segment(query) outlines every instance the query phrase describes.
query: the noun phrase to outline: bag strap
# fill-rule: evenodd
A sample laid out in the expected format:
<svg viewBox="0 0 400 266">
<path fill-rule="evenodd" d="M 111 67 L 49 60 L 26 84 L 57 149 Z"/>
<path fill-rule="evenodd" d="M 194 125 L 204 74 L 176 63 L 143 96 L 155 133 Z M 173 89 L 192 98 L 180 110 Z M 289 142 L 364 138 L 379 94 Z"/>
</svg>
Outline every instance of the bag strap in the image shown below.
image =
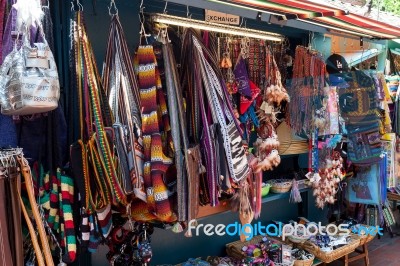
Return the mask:
<svg viewBox="0 0 400 266">
<path fill-rule="evenodd" d="M 197 49 L 197 56 L 200 63 L 200 71 L 202 76 L 204 87 L 212 114 L 213 120 L 218 121 L 223 138 L 223 142 L 225 153 L 232 179 L 238 183 L 246 177 L 249 173 L 249 168 L 247 163 L 247 159 L 244 155 L 244 150 L 242 145 L 241 147 L 241 137 L 235 123 L 233 114 L 229 112 L 229 108 L 226 106 L 230 103 L 223 100 L 223 95 L 224 95 L 220 80 L 218 78 L 216 73 L 206 59 L 204 55 L 202 46 L 196 37 L 192 36 L 194 45 Z"/>
<path fill-rule="evenodd" d="M 212 140 L 211 129 L 207 117 L 205 107 L 205 99 L 203 89 L 201 82 L 202 79 L 200 73 L 200 69 L 199 62 L 196 62 L 194 70 L 195 76 L 195 88 L 199 93 L 199 102 L 203 128 L 202 137 L 203 147 L 203 151 L 205 154 L 205 158 L 207 162 L 207 176 L 209 192 L 210 202 L 210 206 L 215 206 L 219 204 L 218 197 L 217 185 L 216 181 L 218 180 L 218 173 L 216 153 L 215 154 L 216 148 Z"/>
<path fill-rule="evenodd" d="M 17 190 L 23 216 L 24 216 L 26 223 L 28 227 L 29 233 L 31 237 L 32 244 L 34 249 L 37 262 L 39 266 L 44 266 L 46 265 L 44 259 L 40 245 L 37 237 L 35 228 L 28 214 L 28 212 L 25 206 L 25 203 L 22 198 L 19 190 Z M 18 181 L 20 184 L 20 180 L 18 177 Z"/>
<path fill-rule="evenodd" d="M 93 169 L 93 176 L 95 177 L 96 187 L 100 194 L 100 200 L 97 200 L 96 197 L 90 197 L 91 203 L 94 209 L 100 209 L 111 203 L 111 195 L 109 194 L 108 187 L 111 183 L 105 183 L 107 182 L 104 176 L 105 170 L 101 162 L 101 159 L 96 146 L 96 137 L 94 134 L 90 140 L 89 139 L 88 145 L 88 149 L 90 154 L 89 156 L 92 161 Z"/>
<path fill-rule="evenodd" d="M 93 51 L 88 39 L 85 26 L 83 22 L 83 15 L 81 11 L 77 11 L 77 17 L 78 31 L 83 35 L 77 36 L 80 40 L 75 43 L 78 45 L 77 54 L 78 58 L 83 57 L 77 61 L 81 61 L 83 64 L 76 64 L 77 73 L 81 73 L 79 69 L 82 65 L 86 66 L 84 68 L 87 72 L 87 86 L 84 92 L 85 103 L 87 111 L 86 116 L 90 115 L 93 120 L 93 126 L 96 132 L 97 146 L 102 164 L 105 171 L 105 176 L 111 185 L 110 187 L 112 194 L 112 201 L 114 205 L 127 205 L 127 200 L 120 183 L 118 179 L 110 144 L 106 134 L 104 125 L 109 123 L 109 119 L 108 112 L 102 110 L 107 109 L 107 104 L 104 100 L 103 91 L 94 58 Z M 92 125 L 90 124 L 87 129 L 86 135 L 90 137 L 91 129 Z M 82 111 L 81 114 L 81 121 L 85 118 Z M 84 84 L 81 78 L 78 83 Z M 79 88 L 84 88 L 81 84 Z M 82 102 L 83 97 L 79 98 Z"/>
<path fill-rule="evenodd" d="M 24 178 L 30 204 L 31 204 L 32 212 L 35 220 L 36 226 L 37 231 L 38 231 L 41 242 L 44 255 L 44 259 L 47 266 L 53 266 L 54 264 L 49 244 L 43 222 L 41 218 L 35 197 L 31 172 L 28 162 L 21 154 L 17 158 L 21 168 L 22 175 Z"/>
<path fill-rule="evenodd" d="M 119 153 L 124 151 L 125 155 L 119 154 L 121 161 L 123 156 L 127 158 L 125 163 L 128 164 L 129 171 L 133 170 L 136 178 L 132 178 L 128 175 L 123 175 L 125 180 L 123 182 L 130 182 L 136 179 L 137 183 L 131 185 L 138 187 L 140 179 L 141 173 L 135 162 L 136 154 L 134 147 L 140 137 L 141 121 L 140 101 L 139 90 L 137 83 L 136 77 L 133 71 L 133 66 L 122 27 L 120 23 L 118 15 L 113 15 L 110 26 L 108 42 L 102 77 L 104 88 L 114 116 L 115 123 L 122 125 L 127 127 L 127 131 L 125 136 L 118 134 L 117 136 L 126 137 L 125 141 L 127 145 L 123 149 L 119 149 Z M 133 192 L 124 190 L 127 194 Z"/>
</svg>

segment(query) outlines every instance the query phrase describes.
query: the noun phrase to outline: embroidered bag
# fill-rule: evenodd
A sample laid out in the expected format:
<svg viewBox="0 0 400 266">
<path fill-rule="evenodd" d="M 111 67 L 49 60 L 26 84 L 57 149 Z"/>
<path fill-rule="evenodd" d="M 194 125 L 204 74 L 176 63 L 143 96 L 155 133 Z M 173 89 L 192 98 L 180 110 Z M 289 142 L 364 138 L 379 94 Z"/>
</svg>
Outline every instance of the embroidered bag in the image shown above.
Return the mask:
<svg viewBox="0 0 400 266">
<path fill-rule="evenodd" d="M 41 25 L 39 25 L 39 29 L 42 35 L 43 42 L 34 44 L 32 48 L 29 41 L 29 28 L 25 27 L 23 34 L 23 46 L 17 51 L 17 42 L 13 51 L 5 58 L 0 70 L 0 96 L 1 110 L 2 114 L 11 115 L 23 115 L 41 113 L 53 110 L 57 108 L 60 95 L 60 89 L 57 69 L 53 55 L 45 38 Z"/>
<path fill-rule="evenodd" d="M 233 73 L 234 71 L 235 78 L 238 85 L 238 90 L 240 94 L 250 99 L 251 99 L 252 95 L 250 84 L 250 80 L 249 79 L 245 61 L 242 56 L 240 56 L 236 64 Z"/>
<path fill-rule="evenodd" d="M 357 71 L 352 73 L 352 80 L 347 88 L 339 90 L 339 102 L 342 114 L 346 121 L 346 127 L 348 134 L 348 138 L 349 142 L 348 147 L 348 158 L 356 165 L 369 165 L 381 161 L 382 147 L 381 137 L 379 129 L 379 125 L 378 106 L 376 96 L 376 92 L 371 79 L 360 71 Z"/>
<path fill-rule="evenodd" d="M 198 39 L 194 36 L 192 36 L 194 45 L 196 48 L 196 55 L 199 62 L 202 78 L 207 99 L 209 101 L 212 114 L 213 120 L 219 124 L 223 139 L 223 145 L 225 150 L 225 154 L 231 176 L 234 181 L 238 182 L 246 178 L 250 171 L 247 159 L 242 142 L 242 137 L 233 116 L 233 112 L 231 107 L 226 99 L 224 84 L 218 79 L 217 75 L 208 61 L 207 61 L 204 53 L 205 51 Z M 251 98 L 251 92 L 249 89 L 250 96 Z"/>
</svg>

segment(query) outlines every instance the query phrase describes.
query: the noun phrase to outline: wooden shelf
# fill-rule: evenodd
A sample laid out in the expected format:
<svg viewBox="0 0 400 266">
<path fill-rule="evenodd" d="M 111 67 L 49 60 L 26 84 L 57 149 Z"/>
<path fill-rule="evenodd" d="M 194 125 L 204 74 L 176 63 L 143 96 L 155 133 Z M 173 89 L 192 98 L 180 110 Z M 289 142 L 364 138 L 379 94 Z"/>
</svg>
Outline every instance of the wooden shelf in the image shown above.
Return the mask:
<svg viewBox="0 0 400 266">
<path fill-rule="evenodd" d="M 218 206 L 214 207 L 208 206 L 204 206 L 200 207 L 199 212 L 197 216 L 198 220 L 200 218 L 204 218 L 208 216 L 218 214 L 225 213 L 230 211 L 229 203 L 226 201 L 222 201 Z M 270 192 L 267 196 L 262 198 L 262 203 L 265 203 L 281 199 L 289 198 L 290 196 L 290 192 L 282 193 L 274 193 Z M 312 188 L 306 188 L 299 189 L 300 193 L 307 192 Z"/>
<path fill-rule="evenodd" d="M 387 197 L 389 200 L 400 201 L 400 195 L 395 193 L 389 192 L 387 193 Z"/>
</svg>

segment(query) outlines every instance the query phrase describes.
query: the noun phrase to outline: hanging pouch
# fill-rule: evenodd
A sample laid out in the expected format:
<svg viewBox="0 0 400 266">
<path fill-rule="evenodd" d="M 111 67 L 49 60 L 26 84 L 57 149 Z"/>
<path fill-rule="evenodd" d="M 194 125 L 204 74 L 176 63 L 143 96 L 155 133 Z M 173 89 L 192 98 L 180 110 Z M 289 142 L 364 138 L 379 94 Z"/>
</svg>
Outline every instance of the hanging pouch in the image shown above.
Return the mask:
<svg viewBox="0 0 400 266">
<path fill-rule="evenodd" d="M 238 85 L 238 89 L 239 93 L 247 98 L 251 99 L 252 95 L 250 84 L 250 80 L 249 79 L 245 61 L 242 56 L 240 56 L 236 64 L 233 72 L 235 76 L 236 81 Z"/>
<path fill-rule="evenodd" d="M 0 82 L 1 112 L 6 115 L 24 115 L 41 113 L 53 110 L 57 108 L 60 95 L 60 89 L 57 69 L 53 55 L 45 39 L 41 26 L 39 26 L 44 43 L 35 43 L 33 48 L 30 46 L 29 37 L 29 29 L 26 27 L 23 37 L 23 46 L 17 51 L 16 43 L 13 51 L 5 59 L 1 68 L 1 74 L 2 78 Z"/>
<path fill-rule="evenodd" d="M 217 76 L 215 71 L 205 57 L 204 52 L 208 52 L 201 45 L 199 41 L 193 35 L 193 40 L 198 52 L 198 58 L 200 62 L 200 66 L 204 87 L 212 114 L 213 120 L 219 124 L 223 138 L 223 144 L 230 174 L 233 181 L 238 182 L 246 178 L 250 171 L 250 170 L 245 152 L 242 142 L 242 138 L 234 117 L 232 109 L 226 96 L 223 81 L 220 81 Z M 251 98 L 250 86 L 249 88 Z"/>
<path fill-rule="evenodd" d="M 125 194 L 129 195 L 133 194 L 142 201 L 146 202 L 146 196 L 143 185 L 143 146 L 141 134 L 140 101 L 139 90 L 137 86 L 137 82 L 125 37 L 118 15 L 117 14 L 112 16 L 104 65 L 102 79 L 105 90 L 107 93 L 107 100 L 114 116 L 114 121 L 113 128 L 115 136 L 116 155 L 120 164 L 119 174 L 122 184 L 122 188 Z"/>
</svg>

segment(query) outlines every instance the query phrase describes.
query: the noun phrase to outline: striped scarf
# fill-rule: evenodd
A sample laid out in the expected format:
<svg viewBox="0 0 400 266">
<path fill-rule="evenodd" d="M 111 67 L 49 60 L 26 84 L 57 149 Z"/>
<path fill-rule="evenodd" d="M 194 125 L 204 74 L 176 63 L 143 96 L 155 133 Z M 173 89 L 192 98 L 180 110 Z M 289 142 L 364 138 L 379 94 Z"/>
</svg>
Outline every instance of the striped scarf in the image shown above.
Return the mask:
<svg viewBox="0 0 400 266">
<path fill-rule="evenodd" d="M 160 125 L 162 122 L 162 116 L 167 110 L 163 108 L 158 108 L 165 100 L 160 92 L 161 88 L 161 81 L 156 63 L 156 58 L 154 53 L 153 46 L 139 46 L 137 53 L 138 71 L 138 77 L 142 107 L 142 123 L 144 154 L 144 184 L 147 195 L 147 206 L 151 212 L 155 214 L 157 220 L 169 222 L 176 220 L 169 198 L 168 190 L 163 178 L 169 168 L 172 164 L 173 160 L 164 154 L 164 150 L 162 136 L 160 132 Z"/>
</svg>

